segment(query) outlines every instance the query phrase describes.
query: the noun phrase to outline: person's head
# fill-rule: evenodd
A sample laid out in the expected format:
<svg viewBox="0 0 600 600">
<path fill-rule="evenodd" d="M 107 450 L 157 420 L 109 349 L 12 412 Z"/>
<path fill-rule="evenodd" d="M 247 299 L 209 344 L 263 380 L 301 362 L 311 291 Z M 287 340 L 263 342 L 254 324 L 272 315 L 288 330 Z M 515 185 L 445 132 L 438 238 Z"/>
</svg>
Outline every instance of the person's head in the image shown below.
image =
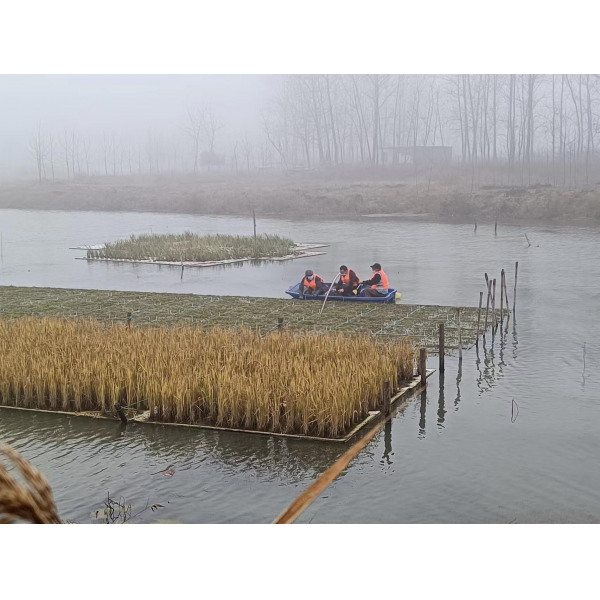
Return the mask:
<svg viewBox="0 0 600 600">
<path fill-rule="evenodd" d="M 314 274 L 312 270 L 306 270 L 305 272 L 305 276 L 308 280 L 312 280 L 314 276 Z"/>
<path fill-rule="evenodd" d="M 346 275 L 348 272 L 348 268 L 346 265 L 342 265 L 339 270 L 341 275 Z"/>
<path fill-rule="evenodd" d="M 374 263 L 370 268 L 375 272 L 380 271 L 381 269 L 381 265 L 378 263 Z"/>
</svg>

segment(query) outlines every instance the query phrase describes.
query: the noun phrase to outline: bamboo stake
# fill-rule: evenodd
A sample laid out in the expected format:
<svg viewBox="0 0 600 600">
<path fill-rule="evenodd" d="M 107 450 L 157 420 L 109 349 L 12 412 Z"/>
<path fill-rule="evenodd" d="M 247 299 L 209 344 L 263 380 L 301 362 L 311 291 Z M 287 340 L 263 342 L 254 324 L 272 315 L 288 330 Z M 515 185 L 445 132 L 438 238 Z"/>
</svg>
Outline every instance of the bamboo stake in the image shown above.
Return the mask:
<svg viewBox="0 0 600 600">
<path fill-rule="evenodd" d="M 501 271 L 501 277 L 500 298 L 500 323 L 502 324 L 503 320 L 503 316 L 504 296 L 503 292 L 504 288 L 504 281 L 505 273 L 503 268 Z"/>
<path fill-rule="evenodd" d="M 426 384 L 427 374 L 427 370 L 426 366 L 427 362 L 427 352 L 426 348 L 420 348 L 419 359 L 419 365 L 420 379 L 422 384 Z"/>
<path fill-rule="evenodd" d="M 386 417 L 390 414 L 391 410 L 391 386 L 389 380 L 385 380 L 383 390 L 383 412 Z"/>
<path fill-rule="evenodd" d="M 477 340 L 480 332 L 480 328 L 481 312 L 482 304 L 483 292 L 480 292 L 479 304 L 478 313 L 477 330 L 476 334 L 476 338 Z"/>
<path fill-rule="evenodd" d="M 462 337 L 461 330 L 460 313 L 460 309 L 457 309 L 457 324 L 458 328 L 459 344 L 459 361 L 462 361 Z"/>
<path fill-rule="evenodd" d="M 514 313 L 516 305 L 516 298 L 517 286 L 518 266 L 518 260 L 515 264 L 515 281 L 514 288 L 513 307 L 513 313 Z"/>
<path fill-rule="evenodd" d="M 439 366 L 440 374 L 445 371 L 445 337 L 444 324 L 440 322 L 439 327 Z"/>
<path fill-rule="evenodd" d="M 491 290 L 491 285 L 489 281 L 487 283 L 487 288 L 488 292 L 487 296 L 486 305 L 485 320 L 483 336 L 485 337 L 487 331 L 488 319 L 488 314 L 490 302 Z M 487 278 L 487 273 L 486 275 L 486 280 Z"/>
<path fill-rule="evenodd" d="M 494 334 L 494 332 L 497 322 L 495 310 L 495 303 L 496 283 L 496 279 L 492 279 L 492 285 L 493 289 L 491 302 L 492 304 L 493 321 L 492 330 L 492 334 Z"/>
</svg>

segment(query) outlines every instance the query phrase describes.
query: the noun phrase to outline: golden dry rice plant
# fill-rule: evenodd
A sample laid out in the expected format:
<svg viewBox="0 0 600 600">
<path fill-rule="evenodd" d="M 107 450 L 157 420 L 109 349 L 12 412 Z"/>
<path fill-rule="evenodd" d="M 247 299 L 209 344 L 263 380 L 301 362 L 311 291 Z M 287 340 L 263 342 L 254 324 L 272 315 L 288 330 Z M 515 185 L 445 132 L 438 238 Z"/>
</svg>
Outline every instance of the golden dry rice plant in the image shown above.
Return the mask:
<svg viewBox="0 0 600 600">
<path fill-rule="evenodd" d="M 339 437 L 373 409 L 380 407 L 383 381 L 388 379 L 394 388 L 413 375 L 414 349 L 408 340 L 400 339 L 396 344 L 380 344 L 372 337 L 329 333 L 321 336 L 277 331 L 266 337 L 247 329 L 143 328 L 129 330 L 122 325 L 106 326 L 91 320 L 25 319 L 0 321 L 0 404 L 18 407 L 79 412 L 92 411 L 112 413 L 116 403 L 140 410 L 150 410 L 151 420 L 181 423 L 215 425 L 221 427 L 333 437 Z"/>
<path fill-rule="evenodd" d="M 51 488 L 46 478 L 17 452 L 6 444 L 0 444 L 0 458 L 4 455 L 20 474 L 23 481 L 17 480 L 7 469 L 0 459 L 0 524 L 9 524 L 21 521 L 38 524 L 56 524 L 61 523 L 54 500 Z"/>
</svg>

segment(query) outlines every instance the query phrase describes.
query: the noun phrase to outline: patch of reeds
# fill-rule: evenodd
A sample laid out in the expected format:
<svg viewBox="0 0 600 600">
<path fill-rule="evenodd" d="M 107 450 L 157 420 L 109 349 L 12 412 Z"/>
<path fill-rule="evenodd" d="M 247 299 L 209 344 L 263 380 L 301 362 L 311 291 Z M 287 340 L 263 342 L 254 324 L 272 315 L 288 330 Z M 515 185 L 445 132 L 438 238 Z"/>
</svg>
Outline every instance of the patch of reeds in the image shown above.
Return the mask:
<svg viewBox="0 0 600 600">
<path fill-rule="evenodd" d="M 181 234 L 153 234 L 133 235 L 128 239 L 106 242 L 104 248 L 96 250 L 88 249 L 87 254 L 88 258 L 100 258 L 173 261 L 195 261 L 199 262 L 232 259 L 255 258 L 286 256 L 294 252 L 294 242 L 290 239 L 274 235 L 263 234 L 257 236 L 211 235 L 201 235 L 187 231 Z"/>
<path fill-rule="evenodd" d="M 415 350 L 405 338 L 391 344 L 380 344 L 371 336 L 334 334 L 318 335 L 275 332 L 265 337 L 249 329 L 143 328 L 129 330 L 120 325 L 107 327 L 94 320 L 26 319 L 0 321 L 0 403 L 19 407 L 80 412 L 97 411 L 112 413 L 116 403 L 141 410 L 150 410 L 151 420 L 180 423 L 216 425 L 220 427 L 338 437 L 366 416 L 369 410 L 381 407 L 382 381 L 389 380 L 394 388 L 412 376 Z"/>
</svg>

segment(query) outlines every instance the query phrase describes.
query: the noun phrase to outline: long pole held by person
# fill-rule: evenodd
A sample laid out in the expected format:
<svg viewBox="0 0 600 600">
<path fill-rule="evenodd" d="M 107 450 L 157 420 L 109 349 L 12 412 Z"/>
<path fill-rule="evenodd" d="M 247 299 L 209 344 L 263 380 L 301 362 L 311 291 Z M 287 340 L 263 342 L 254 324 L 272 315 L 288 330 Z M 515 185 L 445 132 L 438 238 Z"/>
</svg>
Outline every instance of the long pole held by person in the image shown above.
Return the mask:
<svg viewBox="0 0 600 600">
<path fill-rule="evenodd" d="M 329 294 L 332 289 L 340 276 L 340 275 L 339 271 L 330 286 L 329 290 L 328 290 L 319 314 L 322 314 L 323 311 Z"/>
</svg>

